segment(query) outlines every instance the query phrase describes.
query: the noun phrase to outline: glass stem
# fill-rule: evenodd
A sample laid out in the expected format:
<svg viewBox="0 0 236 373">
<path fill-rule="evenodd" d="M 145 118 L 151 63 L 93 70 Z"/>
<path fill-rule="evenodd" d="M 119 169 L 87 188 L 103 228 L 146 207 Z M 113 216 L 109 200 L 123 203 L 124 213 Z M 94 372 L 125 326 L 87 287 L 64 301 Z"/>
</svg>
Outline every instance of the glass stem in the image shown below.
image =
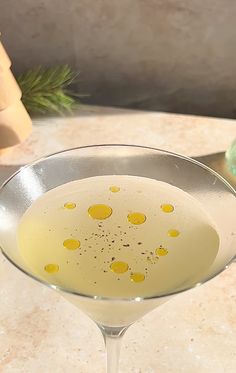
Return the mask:
<svg viewBox="0 0 236 373">
<path fill-rule="evenodd" d="M 107 373 L 118 373 L 119 369 L 119 361 L 121 345 L 122 336 L 123 336 L 128 327 L 109 327 L 99 326 L 99 327 L 102 332 L 104 339 L 106 348 L 107 360 Z"/>
</svg>

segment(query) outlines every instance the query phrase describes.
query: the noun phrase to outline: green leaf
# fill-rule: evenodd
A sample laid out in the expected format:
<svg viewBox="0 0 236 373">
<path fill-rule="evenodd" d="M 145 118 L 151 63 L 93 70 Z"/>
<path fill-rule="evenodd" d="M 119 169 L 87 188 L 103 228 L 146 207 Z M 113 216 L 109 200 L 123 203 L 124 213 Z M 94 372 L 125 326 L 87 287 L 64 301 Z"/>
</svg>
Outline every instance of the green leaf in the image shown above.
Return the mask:
<svg viewBox="0 0 236 373">
<path fill-rule="evenodd" d="M 67 112 L 70 113 L 78 106 L 79 102 L 77 98 L 87 96 L 85 95 L 81 95 L 71 91 L 69 88 L 72 83 L 76 83 L 78 80 L 79 73 L 75 72 L 67 65 L 63 65 L 50 68 L 45 68 L 41 66 L 36 67 L 20 75 L 17 80 L 22 92 L 22 101 L 28 111 L 32 114 L 45 114 L 56 113 L 62 115 Z"/>
</svg>

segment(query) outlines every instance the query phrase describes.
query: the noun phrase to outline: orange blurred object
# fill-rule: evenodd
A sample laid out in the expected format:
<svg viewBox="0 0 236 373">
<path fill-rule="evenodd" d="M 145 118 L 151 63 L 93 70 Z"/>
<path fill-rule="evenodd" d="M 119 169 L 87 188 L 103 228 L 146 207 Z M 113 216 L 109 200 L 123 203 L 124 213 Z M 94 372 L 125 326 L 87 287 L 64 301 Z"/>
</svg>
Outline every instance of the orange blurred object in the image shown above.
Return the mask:
<svg viewBox="0 0 236 373">
<path fill-rule="evenodd" d="M 0 156 L 4 152 L 9 150 L 13 146 L 18 144 L 26 139 L 32 131 L 32 124 L 31 119 L 24 106 L 21 101 L 21 91 L 10 69 L 11 62 L 3 46 L 0 41 Z"/>
</svg>

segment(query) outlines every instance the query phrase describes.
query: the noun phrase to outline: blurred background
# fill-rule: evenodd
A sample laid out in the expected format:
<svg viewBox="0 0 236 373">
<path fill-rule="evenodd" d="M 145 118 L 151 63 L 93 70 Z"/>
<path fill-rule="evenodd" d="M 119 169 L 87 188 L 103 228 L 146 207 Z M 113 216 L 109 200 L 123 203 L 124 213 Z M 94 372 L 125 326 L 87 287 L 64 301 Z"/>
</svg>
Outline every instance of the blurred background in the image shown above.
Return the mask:
<svg viewBox="0 0 236 373">
<path fill-rule="evenodd" d="M 117 1 L 107 0 L 20 0 L 0 0 L 0 25 L 3 43 L 13 63 L 13 73 L 18 74 L 40 64 L 47 67 L 67 63 L 80 73 L 77 91 L 90 94 L 82 101 L 92 104 L 136 108 L 151 110 L 236 118 L 236 63 L 235 34 L 236 0 L 121 0 Z"/>
</svg>

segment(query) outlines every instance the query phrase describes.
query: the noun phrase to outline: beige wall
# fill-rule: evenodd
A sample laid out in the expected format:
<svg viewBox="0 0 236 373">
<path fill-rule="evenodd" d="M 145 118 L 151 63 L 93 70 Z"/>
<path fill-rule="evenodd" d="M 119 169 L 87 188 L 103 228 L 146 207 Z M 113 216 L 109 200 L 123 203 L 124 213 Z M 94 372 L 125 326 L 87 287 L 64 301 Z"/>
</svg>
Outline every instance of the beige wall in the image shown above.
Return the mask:
<svg viewBox="0 0 236 373">
<path fill-rule="evenodd" d="M 5 45 L 14 62 L 15 70 L 22 71 L 37 64 L 50 65 L 58 63 L 69 63 L 81 71 L 80 91 L 91 93 L 89 101 L 93 103 L 139 107 L 160 110 L 236 117 L 236 0 L 65 0 L 0 0 L 0 27 Z"/>
</svg>

